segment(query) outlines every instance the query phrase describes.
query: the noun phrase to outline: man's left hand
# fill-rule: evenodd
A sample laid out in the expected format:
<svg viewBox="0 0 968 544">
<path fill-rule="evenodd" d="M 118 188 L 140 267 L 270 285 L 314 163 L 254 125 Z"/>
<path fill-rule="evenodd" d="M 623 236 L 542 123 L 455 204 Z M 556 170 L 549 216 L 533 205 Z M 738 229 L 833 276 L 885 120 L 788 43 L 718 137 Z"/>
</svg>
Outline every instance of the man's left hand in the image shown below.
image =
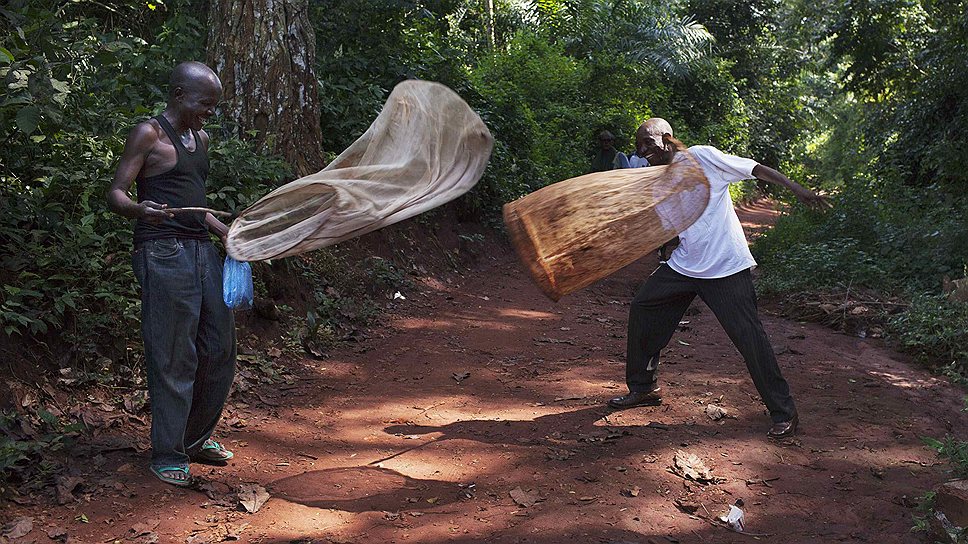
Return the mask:
<svg viewBox="0 0 968 544">
<path fill-rule="evenodd" d="M 831 209 L 834 206 L 828 197 L 818 194 L 808 189 L 800 187 L 800 190 L 795 191 L 795 194 L 799 201 L 812 209 L 819 210 Z"/>
</svg>

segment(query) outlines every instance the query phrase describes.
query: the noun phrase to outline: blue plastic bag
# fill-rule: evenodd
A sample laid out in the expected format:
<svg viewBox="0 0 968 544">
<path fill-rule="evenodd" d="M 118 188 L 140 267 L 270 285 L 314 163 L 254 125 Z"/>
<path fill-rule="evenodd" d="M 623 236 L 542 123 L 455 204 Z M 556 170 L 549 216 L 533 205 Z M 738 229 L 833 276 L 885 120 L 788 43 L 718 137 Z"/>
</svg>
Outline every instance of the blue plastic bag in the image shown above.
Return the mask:
<svg viewBox="0 0 968 544">
<path fill-rule="evenodd" d="M 223 299 L 228 308 L 235 309 L 248 309 L 252 307 L 254 294 L 251 267 L 248 262 L 241 262 L 227 256 L 223 268 Z"/>
</svg>

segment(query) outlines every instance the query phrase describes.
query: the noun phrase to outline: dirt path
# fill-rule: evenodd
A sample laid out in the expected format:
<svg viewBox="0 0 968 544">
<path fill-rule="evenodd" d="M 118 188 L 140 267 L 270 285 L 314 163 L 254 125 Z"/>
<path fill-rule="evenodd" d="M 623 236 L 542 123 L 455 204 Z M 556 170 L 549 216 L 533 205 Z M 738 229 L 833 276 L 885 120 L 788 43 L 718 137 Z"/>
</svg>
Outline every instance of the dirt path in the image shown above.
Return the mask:
<svg viewBox="0 0 968 544">
<path fill-rule="evenodd" d="M 755 537 L 733 533 L 710 521 L 738 498 L 745 500 L 747 531 L 772 542 L 918 542 L 910 532 L 913 500 L 945 477 L 945 467 L 919 437 L 968 434 L 962 393 L 871 341 L 837 334 L 820 327 L 763 316 L 799 405 L 802 420 L 800 436 L 777 445 L 765 439 L 769 421 L 738 355 L 707 308 L 697 301 L 671 343 L 660 376 L 667 402 L 661 407 L 609 412 L 603 401 L 625 391 L 623 362 L 627 305 L 636 286 L 656 265 L 646 258 L 600 284 L 553 304 L 534 288 L 509 253 L 489 257 L 475 272 L 448 281 L 430 281 L 409 293 L 365 343 L 349 347 L 324 360 L 304 360 L 295 386 L 265 386 L 257 403 L 234 402 L 227 418 L 244 428 L 225 427 L 220 437 L 238 456 L 226 468 L 192 467 L 209 481 L 206 494 L 167 487 L 146 475 L 147 454 L 113 450 L 81 461 L 79 470 L 96 491 L 45 512 L 21 506 L 4 513 L 5 520 L 30 512 L 36 529 L 25 540 L 49 541 L 42 529 L 60 526 L 81 543 L 123 540 L 138 523 L 142 542 L 209 542 L 236 535 L 242 542 L 421 542 L 648 543 L 751 542 Z M 722 482 L 706 485 L 686 481 L 668 470 L 678 449 L 698 455 Z M 264 485 L 273 497 L 254 515 L 235 510 L 234 488 L 246 482 Z M 710 402 L 725 408 L 731 417 L 714 422 L 704 412 Z M 772 214 L 762 207 L 743 215 L 748 222 L 769 220 Z"/>
</svg>

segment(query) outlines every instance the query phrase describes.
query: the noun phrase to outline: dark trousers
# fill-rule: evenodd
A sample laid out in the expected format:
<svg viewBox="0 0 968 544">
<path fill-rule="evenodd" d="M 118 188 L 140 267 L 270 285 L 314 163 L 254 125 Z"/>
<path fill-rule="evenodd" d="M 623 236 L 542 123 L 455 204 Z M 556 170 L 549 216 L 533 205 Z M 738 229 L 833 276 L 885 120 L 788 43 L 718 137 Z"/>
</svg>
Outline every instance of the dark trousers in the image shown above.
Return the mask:
<svg viewBox="0 0 968 544">
<path fill-rule="evenodd" d="M 711 279 L 697 279 L 680 274 L 662 263 L 639 290 L 631 304 L 628 331 L 626 379 L 631 392 L 649 392 L 657 387 L 656 376 L 660 352 L 669 342 L 687 308 L 697 295 L 707 304 L 742 355 L 757 390 L 767 407 L 774 422 L 788 421 L 797 412 L 788 385 L 782 375 L 769 339 L 758 316 L 755 293 L 749 269 L 723 278 Z"/>
<path fill-rule="evenodd" d="M 133 253 L 133 268 L 141 287 L 142 330 L 147 366 L 147 379 L 152 418 L 151 424 L 152 464 L 157 467 L 189 465 L 189 455 L 195 453 L 211 435 L 218 422 L 233 381 L 236 355 L 234 316 L 222 299 L 222 261 L 217 249 L 208 241 L 172 239 L 146 241 Z"/>
</svg>

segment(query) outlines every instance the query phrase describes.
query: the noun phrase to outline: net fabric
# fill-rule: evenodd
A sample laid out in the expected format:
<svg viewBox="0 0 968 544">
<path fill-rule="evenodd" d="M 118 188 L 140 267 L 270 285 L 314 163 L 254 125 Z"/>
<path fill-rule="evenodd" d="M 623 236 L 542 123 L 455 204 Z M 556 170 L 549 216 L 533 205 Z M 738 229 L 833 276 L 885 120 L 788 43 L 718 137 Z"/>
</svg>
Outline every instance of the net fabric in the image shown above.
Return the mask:
<svg viewBox="0 0 968 544">
<path fill-rule="evenodd" d="M 517 254 L 540 289 L 554 301 L 605 277 L 651 252 L 686 229 L 701 216 L 709 201 L 710 187 L 701 167 L 687 151 L 678 151 L 671 165 L 605 171 L 572 178 L 543 188 L 503 207 L 504 220 Z"/>
<path fill-rule="evenodd" d="M 363 135 L 320 172 L 291 182 L 273 191 L 242 212 L 231 225 L 226 244 L 228 254 L 239 261 L 253 261 L 290 256 L 341 242 L 406 219 L 450 201 L 471 189 L 483 174 L 493 145 L 492 137 L 480 117 L 453 91 L 438 83 L 411 80 L 402 82 L 395 87 L 377 118 Z"/>
</svg>

